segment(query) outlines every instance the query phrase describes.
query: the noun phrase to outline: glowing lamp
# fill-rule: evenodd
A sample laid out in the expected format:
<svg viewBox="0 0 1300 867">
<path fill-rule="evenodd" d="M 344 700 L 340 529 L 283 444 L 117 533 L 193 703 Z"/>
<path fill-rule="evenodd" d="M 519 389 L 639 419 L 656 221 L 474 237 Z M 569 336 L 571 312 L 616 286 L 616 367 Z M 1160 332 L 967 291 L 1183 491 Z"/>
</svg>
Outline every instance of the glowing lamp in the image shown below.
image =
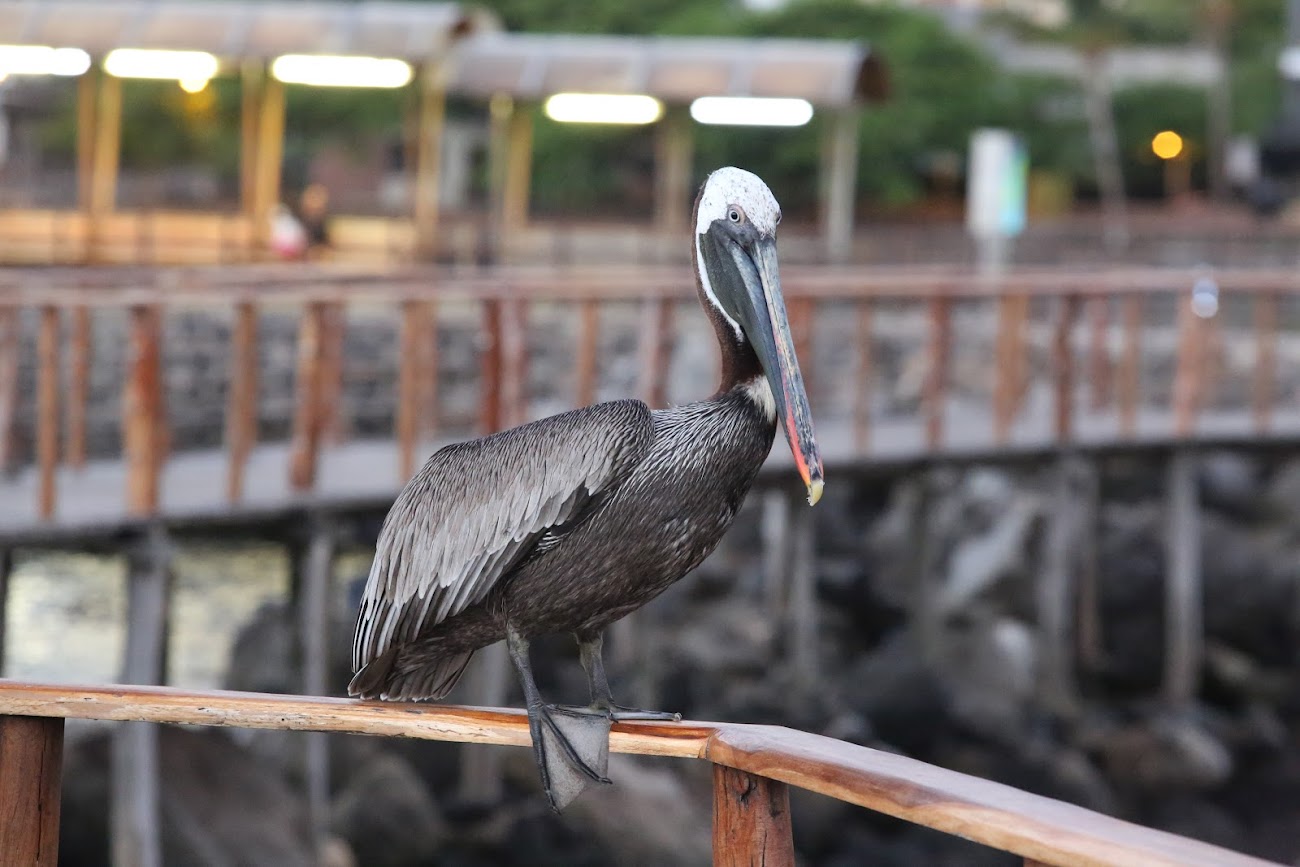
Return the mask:
<svg viewBox="0 0 1300 867">
<path fill-rule="evenodd" d="M 663 104 L 657 99 L 648 95 L 626 94 L 557 93 L 548 98 L 544 104 L 544 112 L 551 119 L 558 122 L 645 125 L 656 121 L 663 115 Z"/>
<path fill-rule="evenodd" d="M 798 127 L 807 124 L 813 116 L 813 107 L 807 100 L 794 98 L 722 97 L 700 97 L 691 104 L 690 113 L 693 119 L 702 124 L 717 125 Z"/>
<path fill-rule="evenodd" d="M 104 68 L 107 73 L 118 78 L 149 79 L 185 81 L 207 81 L 217 74 L 219 64 L 215 56 L 206 52 L 196 51 L 137 49 L 115 49 L 105 57 Z"/>
<path fill-rule="evenodd" d="M 357 56 L 305 55 L 284 55 L 275 59 L 271 66 L 271 74 L 282 83 L 329 87 L 397 88 L 405 86 L 412 80 L 413 72 L 411 65 L 399 59 Z"/>
<path fill-rule="evenodd" d="M 80 76 L 88 70 L 91 62 L 90 57 L 85 51 L 75 48 L 55 48 L 47 46 L 15 45 L 0 45 L 0 76 L 15 75 L 35 75 Z"/>
<path fill-rule="evenodd" d="M 1182 137 L 1176 132 L 1169 130 L 1158 132 L 1153 138 L 1151 144 L 1152 151 L 1160 160 L 1173 160 L 1182 154 L 1184 149 L 1184 142 Z"/>
</svg>

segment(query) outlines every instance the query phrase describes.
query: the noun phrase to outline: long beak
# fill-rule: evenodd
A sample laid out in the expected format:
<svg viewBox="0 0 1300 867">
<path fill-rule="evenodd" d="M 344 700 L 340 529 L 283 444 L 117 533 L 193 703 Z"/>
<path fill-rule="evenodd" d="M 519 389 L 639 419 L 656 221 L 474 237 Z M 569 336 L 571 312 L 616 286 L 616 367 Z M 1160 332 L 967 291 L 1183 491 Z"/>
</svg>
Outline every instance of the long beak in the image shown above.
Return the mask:
<svg viewBox="0 0 1300 867">
<path fill-rule="evenodd" d="M 759 238 L 748 252 L 735 244 L 729 244 L 745 286 L 753 321 L 748 323 L 748 336 L 754 346 L 774 395 L 778 414 L 798 471 L 808 490 L 809 503 L 815 505 L 821 497 L 824 485 L 822 463 L 814 436 L 811 412 L 791 335 L 778 271 L 775 239 Z"/>
</svg>

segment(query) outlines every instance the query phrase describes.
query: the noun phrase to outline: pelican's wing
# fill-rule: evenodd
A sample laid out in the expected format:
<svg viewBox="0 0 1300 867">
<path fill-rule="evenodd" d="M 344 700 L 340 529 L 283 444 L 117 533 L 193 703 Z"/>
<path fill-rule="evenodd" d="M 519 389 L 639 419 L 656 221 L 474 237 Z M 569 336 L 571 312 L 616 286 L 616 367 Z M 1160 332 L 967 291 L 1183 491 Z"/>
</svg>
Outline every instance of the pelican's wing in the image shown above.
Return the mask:
<svg viewBox="0 0 1300 867">
<path fill-rule="evenodd" d="M 422 632 L 482 600 L 547 531 L 579 519 L 592 500 L 609 491 L 646 455 L 652 436 L 651 413 L 642 401 L 627 400 L 596 405 L 543 419 L 484 438 L 449 446 L 434 453 L 400 493 L 384 522 L 361 603 L 353 648 L 353 668 L 357 671 L 394 646 L 415 640 Z"/>
</svg>

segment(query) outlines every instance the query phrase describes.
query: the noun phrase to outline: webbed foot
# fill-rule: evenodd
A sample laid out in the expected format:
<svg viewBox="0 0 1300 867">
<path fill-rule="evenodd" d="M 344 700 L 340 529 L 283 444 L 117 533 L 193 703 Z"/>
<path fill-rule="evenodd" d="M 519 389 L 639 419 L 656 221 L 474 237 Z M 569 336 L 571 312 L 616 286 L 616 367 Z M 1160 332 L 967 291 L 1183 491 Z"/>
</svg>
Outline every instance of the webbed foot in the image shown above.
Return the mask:
<svg viewBox="0 0 1300 867">
<path fill-rule="evenodd" d="M 610 784 L 607 777 L 609 734 L 612 719 L 605 714 L 538 703 L 529 707 L 528 715 L 533 746 L 544 789 L 553 809 L 561 811 L 593 783 Z"/>
</svg>

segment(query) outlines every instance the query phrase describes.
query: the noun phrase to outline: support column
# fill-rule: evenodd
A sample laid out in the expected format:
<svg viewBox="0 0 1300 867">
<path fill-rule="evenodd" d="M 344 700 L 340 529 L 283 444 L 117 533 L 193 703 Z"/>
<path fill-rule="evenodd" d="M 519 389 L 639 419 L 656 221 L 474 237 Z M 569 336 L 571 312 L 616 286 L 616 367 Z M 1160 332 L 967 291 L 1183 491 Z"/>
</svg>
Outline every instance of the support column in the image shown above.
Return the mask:
<svg viewBox="0 0 1300 867">
<path fill-rule="evenodd" d="M 1082 522 L 1076 479 L 1082 475 L 1077 455 L 1064 454 L 1058 461 L 1055 470 L 1055 488 L 1048 525 L 1042 573 L 1036 587 L 1039 656 L 1038 693 L 1041 704 L 1051 712 L 1062 715 L 1072 714 L 1077 706 L 1074 672 L 1074 619 Z"/>
<path fill-rule="evenodd" d="M 505 747 L 480 744 L 462 744 L 459 748 L 459 776 L 458 791 L 459 799 L 465 803 L 488 805 L 500 802 L 503 792 L 503 751 Z M 509 661 L 505 642 L 498 642 L 476 653 L 466 676 L 467 688 L 463 690 L 463 700 L 467 705 L 481 707 L 501 707 L 506 703 L 509 684 Z"/>
<path fill-rule="evenodd" d="M 432 259 L 436 257 L 438 246 L 438 230 L 442 148 L 445 122 L 445 89 L 441 65 L 435 64 L 425 69 L 420 81 L 415 152 L 415 174 L 412 187 L 412 203 L 419 257 L 423 259 Z"/>
<path fill-rule="evenodd" d="M 93 129 L 93 144 L 87 145 L 90 149 L 90 175 L 83 188 L 86 198 L 84 205 L 87 217 L 85 259 L 92 260 L 102 257 L 99 250 L 103 220 L 115 210 L 120 152 L 121 129 L 122 83 L 120 79 L 104 74 L 96 74 L 98 82 Z M 79 158 L 85 159 L 84 152 L 79 154 Z M 85 114 L 90 110 L 84 109 L 80 113 Z"/>
<path fill-rule="evenodd" d="M 285 98 L 284 85 L 268 75 L 263 77 L 257 96 L 256 142 L 252 185 L 252 198 L 253 236 L 263 249 L 269 244 L 270 218 L 281 197 L 281 179 L 285 122 Z"/>
<path fill-rule="evenodd" d="M 256 218 L 257 202 L 259 127 L 261 112 L 261 98 L 266 76 L 265 65 L 258 61 L 245 61 L 241 67 L 241 95 L 240 182 L 240 202 L 241 212 L 246 219 L 252 220 Z"/>
<path fill-rule="evenodd" d="M 104 74 L 98 66 L 92 65 L 89 70 L 77 80 L 77 160 L 78 208 L 85 214 L 89 214 L 91 207 L 97 134 L 98 96 L 101 78 Z"/>
<path fill-rule="evenodd" d="M 858 158 L 859 109 L 851 107 L 838 111 L 828 123 L 823 156 L 822 226 L 828 260 L 833 263 L 845 262 L 850 258 L 853 240 Z"/>
<path fill-rule="evenodd" d="M 503 193 L 503 226 L 507 229 L 519 229 L 527 227 L 530 195 L 533 127 L 533 117 L 530 104 L 515 104 L 509 122 L 506 164 Z"/>
<path fill-rule="evenodd" d="M 112 743 L 110 813 L 112 864 L 116 867 L 161 867 L 160 821 L 157 726 L 144 723 L 123 723 L 116 729 Z M 128 553 L 128 627 L 122 679 L 123 683 L 156 684 L 164 683 L 172 546 L 164 526 L 154 523 Z"/>
<path fill-rule="evenodd" d="M 689 118 L 681 109 L 670 109 L 656 129 L 655 194 L 655 226 L 659 233 L 675 241 L 686 232 L 690 205 L 690 188 L 693 160 L 693 143 Z"/>
<path fill-rule="evenodd" d="M 334 521 L 324 516 L 318 516 L 312 520 L 306 555 L 301 561 L 303 572 L 299 577 L 297 603 L 299 620 L 299 644 L 302 663 L 302 690 L 305 695 L 320 696 L 328 694 L 330 601 L 336 543 Z M 329 788 L 328 734 L 319 732 L 304 734 L 305 750 L 305 772 L 308 812 L 314 840 L 319 844 L 324 838 L 328 828 Z"/>
<path fill-rule="evenodd" d="M 1177 448 L 1172 455 L 1167 472 L 1165 650 L 1164 697 L 1173 706 L 1189 705 L 1198 691 L 1203 647 L 1202 635 L 1203 603 L 1201 575 L 1200 516 L 1196 482 L 1197 461 L 1194 452 L 1186 448 Z"/>
</svg>

